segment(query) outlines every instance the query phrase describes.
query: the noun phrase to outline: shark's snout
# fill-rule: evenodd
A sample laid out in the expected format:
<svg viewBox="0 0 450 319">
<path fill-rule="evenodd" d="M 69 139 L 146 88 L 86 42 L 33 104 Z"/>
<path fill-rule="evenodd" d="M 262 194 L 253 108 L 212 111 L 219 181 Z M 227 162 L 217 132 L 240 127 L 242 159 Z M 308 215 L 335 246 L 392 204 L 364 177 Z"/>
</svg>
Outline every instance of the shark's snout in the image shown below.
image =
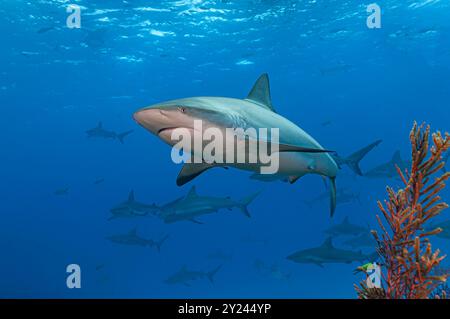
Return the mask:
<svg viewBox="0 0 450 319">
<path fill-rule="evenodd" d="M 143 109 L 135 112 L 133 116 L 135 121 L 146 129 L 157 135 L 160 130 L 166 128 L 169 123 L 167 112 L 157 108 L 151 108 L 149 109 Z"/>
</svg>

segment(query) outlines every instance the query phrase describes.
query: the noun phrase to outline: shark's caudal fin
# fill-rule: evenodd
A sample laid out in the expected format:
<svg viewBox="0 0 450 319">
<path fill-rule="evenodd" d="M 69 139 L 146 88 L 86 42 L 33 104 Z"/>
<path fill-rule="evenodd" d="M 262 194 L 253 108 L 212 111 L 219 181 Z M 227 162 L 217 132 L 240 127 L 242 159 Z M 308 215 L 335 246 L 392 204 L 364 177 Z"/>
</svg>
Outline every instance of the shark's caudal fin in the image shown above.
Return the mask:
<svg viewBox="0 0 450 319">
<path fill-rule="evenodd" d="M 330 177 L 330 213 L 331 217 L 333 217 L 336 207 L 336 188 L 335 177 Z"/>
<path fill-rule="evenodd" d="M 382 141 L 383 140 L 379 140 L 361 149 L 350 155 L 347 159 L 348 166 L 358 175 L 362 176 L 363 174 L 359 166 L 360 161 L 374 148 L 379 145 Z"/>
<path fill-rule="evenodd" d="M 213 283 L 214 283 L 214 277 L 217 273 L 222 267 L 222 265 L 221 265 L 217 267 L 211 271 L 207 273 L 207 276 L 210 282 Z"/>
<path fill-rule="evenodd" d="M 156 247 L 159 253 L 161 251 L 161 247 L 164 242 L 169 238 L 169 235 L 164 236 L 162 239 L 158 240 L 160 241 L 155 242 Z"/>
<path fill-rule="evenodd" d="M 239 202 L 239 207 L 242 212 L 248 217 L 250 218 L 251 216 L 248 210 L 248 205 L 261 193 L 259 192 L 244 198 Z"/>
<path fill-rule="evenodd" d="M 251 90 L 246 99 L 258 104 L 267 109 L 271 111 L 276 112 L 275 111 L 272 105 L 271 99 L 269 79 L 268 74 L 264 72 L 258 79 Z"/>
<path fill-rule="evenodd" d="M 123 144 L 124 143 L 124 139 L 127 135 L 131 134 L 134 130 L 130 130 L 119 134 L 117 134 L 117 138 L 119 141 L 119 142 Z"/>
</svg>

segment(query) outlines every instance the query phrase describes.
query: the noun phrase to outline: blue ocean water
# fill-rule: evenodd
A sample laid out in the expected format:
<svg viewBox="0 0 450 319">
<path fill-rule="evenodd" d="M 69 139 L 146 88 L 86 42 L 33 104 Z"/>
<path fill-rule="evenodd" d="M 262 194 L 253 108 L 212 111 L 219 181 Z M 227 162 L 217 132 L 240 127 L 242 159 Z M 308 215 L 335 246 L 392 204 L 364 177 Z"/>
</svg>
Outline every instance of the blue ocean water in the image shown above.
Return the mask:
<svg viewBox="0 0 450 319">
<path fill-rule="evenodd" d="M 356 298 L 353 284 L 364 278 L 352 272 L 361 263 L 316 265 L 295 263 L 285 258 L 296 251 L 321 245 L 328 236 L 323 231 L 349 217 L 350 222 L 363 226 L 376 227 L 377 199 L 385 199 L 385 185 L 400 186 L 400 181 L 392 178 L 373 179 L 356 175 L 345 166 L 338 174 L 337 186 L 354 195 L 350 202 L 339 204 L 334 217 L 330 219 L 328 198 L 307 204 L 327 190 L 318 175 L 307 175 L 294 184 L 251 180 L 247 172 L 236 170 L 210 170 L 182 188 L 174 184 L 180 168 L 171 161 L 169 147 L 137 124 L 131 115 L 142 107 L 162 101 L 191 96 L 222 96 L 244 98 L 260 74 L 269 73 L 272 99 L 278 113 L 297 124 L 327 148 L 345 156 L 379 139 L 384 141 L 360 162 L 363 172 L 389 161 L 398 149 L 405 160 L 410 154 L 408 135 L 414 121 L 429 123 L 436 130 L 449 131 L 450 43 L 450 2 L 442 0 L 380 0 L 382 24 L 380 29 L 368 29 L 366 7 L 373 1 L 225 0 L 112 1 L 76 0 L 0 0 L 1 49 L 0 54 L 1 157 L 0 174 L 0 297 L 213 298 L 217 297 L 312 298 Z M 258 191 L 262 193 L 248 206 L 252 217 L 247 219 L 237 208 L 199 217 L 203 224 L 185 221 L 168 225 L 153 216 L 109 220 L 111 208 L 126 200 L 131 189 L 140 202 L 161 205 L 187 194 L 192 185 L 203 195 L 240 199 Z M 108 240 L 108 236 L 127 233 L 135 227 L 140 237 L 156 239 L 169 235 L 160 252 L 148 247 L 118 245 Z M 212 283 L 205 278 L 178 285 L 168 284 L 164 281 L 183 267 L 205 273 L 221 266 Z M 87 138 L 86 130 L 96 127 L 100 121 L 105 129 L 120 132 L 135 130 L 120 144 L 117 139 Z M 81 289 L 68 289 L 66 267 L 77 263 L 81 269 Z M 81 28 L 70 29 L 66 25 L 68 4 L 77 4 L 81 9 Z M 448 254 L 449 242 L 435 237 L 433 245 Z M 335 247 L 350 249 L 343 244 L 344 237 L 333 239 Z M 443 192 L 443 200 L 450 200 L 448 189 Z M 448 211 L 439 220 L 449 220 Z M 374 249 L 362 248 L 368 255 Z"/>
</svg>

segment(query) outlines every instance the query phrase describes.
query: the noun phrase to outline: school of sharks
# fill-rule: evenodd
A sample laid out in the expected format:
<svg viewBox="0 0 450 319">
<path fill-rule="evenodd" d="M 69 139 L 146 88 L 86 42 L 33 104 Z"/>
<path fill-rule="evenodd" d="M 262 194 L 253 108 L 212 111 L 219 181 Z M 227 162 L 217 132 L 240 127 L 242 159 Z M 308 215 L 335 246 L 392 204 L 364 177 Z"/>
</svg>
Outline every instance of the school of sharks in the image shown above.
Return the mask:
<svg viewBox="0 0 450 319">
<path fill-rule="evenodd" d="M 133 116 L 137 123 L 169 145 L 174 146 L 176 142 L 170 133 L 179 127 L 193 130 L 194 120 L 207 121 L 206 127 L 215 126 L 225 131 L 226 125 L 241 125 L 245 123 L 246 127 L 257 125 L 270 128 L 283 126 L 278 150 L 281 154 L 280 167 L 276 173 L 265 175 L 258 173 L 258 165 L 241 163 L 234 165 L 238 169 L 256 171 L 249 178 L 265 182 L 283 181 L 293 184 L 301 177 L 307 174 L 317 174 L 330 180 L 329 184 L 325 182 L 325 188 L 331 189 L 314 198 L 305 200 L 305 204 L 310 208 L 316 203 L 330 198 L 330 209 L 332 218 L 337 205 L 357 201 L 361 203 L 360 194 L 344 188 L 336 188 L 336 178 L 342 166 L 347 166 L 354 175 L 370 178 L 393 178 L 397 176 L 397 167 L 403 170 L 408 169 L 411 163 L 402 159 L 398 150 L 390 160 L 364 172 L 359 164 L 373 149 L 381 144 L 383 140 L 378 140 L 353 152 L 347 156 L 341 156 L 335 151 L 328 151 L 303 130 L 276 112 L 272 103 L 268 75 L 263 73 L 258 79 L 245 99 L 239 99 L 220 97 L 191 97 L 160 103 L 137 110 Z M 194 184 L 186 195 L 164 204 L 148 204 L 137 201 L 132 190 L 129 194 L 127 200 L 112 208 L 110 220 L 119 218 L 154 217 L 161 219 L 165 223 L 174 223 L 184 221 L 202 225 L 201 217 L 223 210 L 239 209 L 247 218 L 251 217 L 248 207 L 259 195 L 259 191 L 240 199 L 199 195 Z M 293 262 L 314 264 L 321 267 L 330 263 L 361 263 L 379 259 L 375 250 L 376 243 L 370 233 L 370 227 L 351 223 L 347 215 L 341 223 L 337 223 L 324 231 L 325 239 L 319 246 L 298 250 L 285 258 Z M 127 233 L 106 237 L 112 242 L 117 244 L 155 247 L 159 252 L 168 234 L 158 240 L 146 239 L 138 235 L 135 227 Z M 179 271 L 167 279 L 166 283 L 190 286 L 190 282 L 207 277 L 212 284 L 215 275 L 223 265 L 206 272 L 190 270 L 184 265 Z M 204 163 L 185 163 L 177 179 L 177 185 L 181 186 L 192 181 L 210 168 L 223 166 L 226 164 Z M 134 131 L 130 130 L 120 134 L 104 130 L 100 122 L 97 127 L 86 131 L 89 138 L 96 137 L 117 139 L 123 144 L 123 138 Z M 270 274 L 289 278 L 290 274 L 280 274 L 276 265 L 269 267 L 257 259 L 254 266 L 260 270 L 267 266 Z M 435 225 L 443 228 L 442 238 L 447 238 L 450 231 L 449 221 Z M 333 243 L 334 237 L 347 237 L 342 243 L 346 248 L 338 248 Z M 371 253 L 362 253 L 363 248 L 371 249 Z M 450 157 L 447 153 L 444 162 Z M 248 152 L 250 148 L 243 148 Z"/>
</svg>

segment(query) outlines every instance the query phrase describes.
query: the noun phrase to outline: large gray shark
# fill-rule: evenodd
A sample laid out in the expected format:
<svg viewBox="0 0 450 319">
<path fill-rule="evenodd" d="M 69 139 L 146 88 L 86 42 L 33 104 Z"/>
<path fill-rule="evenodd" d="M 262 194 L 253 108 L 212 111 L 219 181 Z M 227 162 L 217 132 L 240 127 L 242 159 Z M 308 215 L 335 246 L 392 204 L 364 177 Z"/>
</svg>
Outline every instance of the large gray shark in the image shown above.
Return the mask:
<svg viewBox="0 0 450 319">
<path fill-rule="evenodd" d="M 247 207 L 259 193 L 254 194 L 239 201 L 232 200 L 230 197 L 220 198 L 222 197 L 198 196 L 195 186 L 193 186 L 185 197 L 178 199 L 160 207 L 158 216 L 166 223 L 173 223 L 179 221 L 190 221 L 196 223 L 201 223 L 196 218 L 200 216 L 216 212 L 221 209 L 228 209 L 239 208 L 247 217 L 251 217 Z"/>
<path fill-rule="evenodd" d="M 87 130 L 86 133 L 88 136 L 88 138 L 96 138 L 113 139 L 117 139 L 120 143 L 124 144 L 124 139 L 125 137 L 133 132 L 133 130 L 131 130 L 121 133 L 117 133 L 113 131 L 105 130 L 103 127 L 102 122 L 99 122 L 97 126 L 97 127 Z"/>
<path fill-rule="evenodd" d="M 342 223 L 334 225 L 330 227 L 324 231 L 327 235 L 334 236 L 357 236 L 364 233 L 368 233 L 368 228 L 363 227 L 355 224 L 350 223 L 348 216 L 346 217 L 345 217 Z"/>
<path fill-rule="evenodd" d="M 400 151 L 396 151 L 390 161 L 386 163 L 380 165 L 374 168 L 363 174 L 365 177 L 372 178 L 395 178 L 399 176 L 396 167 L 397 165 L 403 172 L 406 168 L 410 169 L 411 165 L 411 161 L 405 161 L 401 158 Z"/>
<path fill-rule="evenodd" d="M 382 141 L 383 140 L 378 140 L 373 143 L 357 151 L 346 157 L 342 157 L 337 154 L 332 154 L 332 156 L 336 162 L 339 167 L 346 165 L 356 174 L 362 176 L 363 174 L 359 166 L 360 161 L 374 148 L 379 145 Z"/>
<path fill-rule="evenodd" d="M 182 284 L 189 287 L 191 282 L 199 279 L 206 278 L 212 283 L 214 282 L 214 277 L 222 266 L 219 266 L 212 270 L 208 272 L 189 270 L 186 266 L 182 266 L 182 267 L 179 271 L 167 278 L 164 282 L 168 284 Z"/>
<path fill-rule="evenodd" d="M 326 263 L 346 263 L 348 264 L 355 261 L 362 261 L 367 260 L 368 256 L 364 255 L 361 251 L 356 252 L 354 251 L 336 248 L 333 245 L 331 237 L 328 237 L 323 244 L 318 247 L 302 250 L 299 251 L 286 258 L 297 263 L 310 263 L 315 264 L 322 267 Z"/>
<path fill-rule="evenodd" d="M 113 214 L 108 220 L 119 218 L 125 218 L 142 216 L 146 216 L 150 214 L 153 214 L 158 211 L 159 208 L 153 204 L 150 205 L 139 202 L 135 200 L 134 191 L 130 191 L 130 192 L 127 200 L 117 205 L 109 211 Z"/>
<path fill-rule="evenodd" d="M 154 247 L 159 251 L 160 251 L 162 244 L 168 239 L 168 234 L 161 239 L 157 241 L 151 239 L 147 239 L 140 237 L 137 233 L 137 229 L 135 228 L 129 232 L 125 234 L 113 235 L 105 238 L 109 240 L 114 243 L 124 245 L 140 246 L 145 247 L 145 246 Z"/>
<path fill-rule="evenodd" d="M 279 129 L 279 165 L 278 174 L 290 176 L 291 184 L 306 174 L 317 174 L 331 178 L 331 216 L 335 209 L 335 178 L 338 171 L 338 167 L 330 155 L 317 141 L 296 125 L 276 112 L 272 104 L 269 85 L 269 79 L 267 74 L 263 74 L 257 81 L 247 97 L 242 99 L 219 97 L 194 97 L 175 100 L 161 103 L 138 110 L 134 115 L 134 119 L 143 127 L 170 145 L 174 146 L 179 142 L 171 139 L 171 133 L 176 129 L 182 128 L 193 133 L 195 120 L 201 120 L 203 133 L 207 128 L 215 128 L 220 130 L 224 136 L 233 141 L 238 138 L 237 144 L 244 147 L 246 158 L 249 159 L 249 149 L 245 146 L 248 141 L 248 135 L 240 139 L 235 135 L 230 136 L 229 128 L 236 129 L 240 128 L 246 130 L 252 128 L 258 130 L 262 128 L 269 131 L 273 128 Z M 239 163 L 235 159 L 234 164 L 226 163 L 185 163 L 177 179 L 177 184 L 181 186 L 195 178 L 208 169 L 219 166 L 230 166 L 240 169 L 256 172 L 261 172 L 261 167 L 266 166 L 259 157 L 256 163 Z M 223 149 L 216 150 L 222 158 L 226 157 L 227 146 Z M 268 142 L 267 139 L 251 136 L 254 141 L 260 143 Z M 192 154 L 195 150 L 189 149 L 183 149 L 183 151 Z M 228 157 L 234 157 L 230 153 Z"/>
</svg>

